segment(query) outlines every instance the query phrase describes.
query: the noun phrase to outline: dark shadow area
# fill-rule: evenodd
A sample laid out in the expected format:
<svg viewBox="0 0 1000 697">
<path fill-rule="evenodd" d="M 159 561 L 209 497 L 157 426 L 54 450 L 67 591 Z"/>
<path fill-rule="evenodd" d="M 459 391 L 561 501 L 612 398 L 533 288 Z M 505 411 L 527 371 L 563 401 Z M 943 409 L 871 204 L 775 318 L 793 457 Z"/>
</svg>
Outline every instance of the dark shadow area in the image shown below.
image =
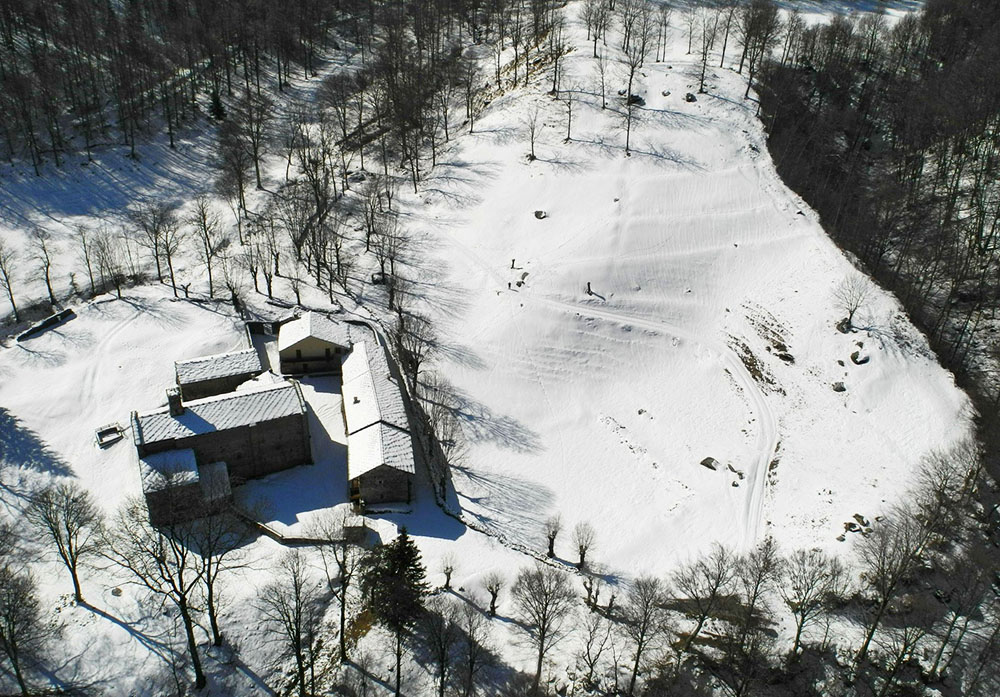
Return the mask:
<svg viewBox="0 0 1000 697">
<path fill-rule="evenodd" d="M 0 406 L 0 468 L 7 466 L 22 467 L 65 477 L 74 476 L 73 468 L 58 455 L 50 450 L 37 434 L 24 426 L 17 418 L 4 408 Z"/>
</svg>

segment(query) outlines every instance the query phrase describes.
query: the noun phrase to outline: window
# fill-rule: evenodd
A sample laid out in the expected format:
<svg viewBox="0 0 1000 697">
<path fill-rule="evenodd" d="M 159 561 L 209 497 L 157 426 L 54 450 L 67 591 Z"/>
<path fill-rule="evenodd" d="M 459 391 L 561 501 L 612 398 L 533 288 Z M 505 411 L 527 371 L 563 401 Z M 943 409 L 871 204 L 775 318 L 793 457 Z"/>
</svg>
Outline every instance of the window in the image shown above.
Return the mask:
<svg viewBox="0 0 1000 697">
<path fill-rule="evenodd" d="M 296 352 L 296 359 L 301 360 L 302 356 L 302 353 L 300 349 L 297 349 Z"/>
<path fill-rule="evenodd" d="M 325 352 L 325 358 L 326 360 L 330 360 L 331 356 L 331 349 L 326 347 Z"/>
</svg>

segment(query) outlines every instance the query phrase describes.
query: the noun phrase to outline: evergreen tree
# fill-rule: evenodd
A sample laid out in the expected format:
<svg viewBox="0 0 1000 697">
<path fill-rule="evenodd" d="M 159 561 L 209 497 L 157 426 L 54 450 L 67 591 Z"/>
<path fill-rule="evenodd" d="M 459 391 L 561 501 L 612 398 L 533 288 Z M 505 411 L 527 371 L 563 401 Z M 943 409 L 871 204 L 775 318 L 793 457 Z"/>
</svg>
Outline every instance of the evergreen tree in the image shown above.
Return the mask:
<svg viewBox="0 0 1000 697">
<path fill-rule="evenodd" d="M 378 622 L 394 634 L 396 663 L 395 682 L 395 695 L 400 695 L 400 674 L 403 638 L 420 616 L 424 605 L 424 597 L 427 591 L 426 570 L 422 563 L 419 551 L 404 527 L 395 541 L 373 550 L 363 563 L 361 587 L 368 604 L 368 608 Z"/>
</svg>

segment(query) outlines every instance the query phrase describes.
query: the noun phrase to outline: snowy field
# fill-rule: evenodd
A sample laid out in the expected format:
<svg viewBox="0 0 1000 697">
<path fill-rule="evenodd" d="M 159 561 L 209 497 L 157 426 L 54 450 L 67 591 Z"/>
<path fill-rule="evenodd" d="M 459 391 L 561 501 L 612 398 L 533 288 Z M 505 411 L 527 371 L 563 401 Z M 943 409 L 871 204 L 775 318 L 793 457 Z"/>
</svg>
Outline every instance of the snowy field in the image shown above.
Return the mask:
<svg viewBox="0 0 1000 697">
<path fill-rule="evenodd" d="M 588 43 L 571 2 L 569 32 L 574 51 L 563 59 L 563 87 L 574 91 L 572 139 L 566 142 L 566 104 L 549 96 L 551 74 L 539 71 L 529 87 L 498 95 L 475 123 L 475 132 L 452 139 L 417 196 L 401 192 L 400 201 L 419 256 L 406 268 L 423 308 L 433 319 L 442 344 L 433 369 L 455 387 L 469 452 L 451 473 L 462 516 L 490 534 L 477 533 L 439 511 L 421 474 L 413 513 L 382 516 L 373 523 L 384 540 L 406 524 L 423 552 L 432 584 L 441 584 L 440 560 L 449 553 L 459 560 L 453 583 L 465 595 L 479 594 L 485 574 L 501 569 L 509 578 L 532 559 L 509 544 L 544 550 L 543 521 L 560 513 L 565 530 L 585 520 L 598 529 L 593 563 L 608 578 L 626 581 L 645 571 L 664 575 L 718 541 L 742 550 L 771 534 L 785 551 L 814 546 L 847 556 L 852 542 L 836 540 L 854 514 L 876 517 L 907 490 L 921 457 L 962 437 L 970 428 L 967 400 L 937 363 L 894 299 L 880 292 L 858 318 L 865 331 L 840 334 L 834 291 L 853 267 L 826 237 L 815 214 L 781 183 L 771 164 L 753 101 L 743 101 L 744 78 L 729 70 L 709 70 L 708 93 L 689 104 L 683 95 L 697 91 L 696 62 L 678 28 L 667 60 L 643 66 L 635 90 L 646 102 L 636 113 L 630 157 L 625 157 L 620 65 L 611 69 L 607 109 L 602 111 Z M 140 487 L 129 438 L 103 451 L 94 444 L 94 428 L 166 402 L 162 391 L 173 379 L 173 361 L 243 346 L 242 330 L 228 305 L 174 301 L 166 287 L 145 287 L 77 307 L 78 317 L 23 344 L 0 348 L 0 456 L 23 465 L 2 471 L 7 512 L 17 517 L 27 483 L 65 474 L 81 481 L 109 514 Z M 74 665 L 88 667 L 72 677 L 114 695 L 145 694 L 152 678 L 167 675 L 172 651 L 183 651 L 177 631 L 135 590 L 101 570 L 88 570 L 83 590 L 100 612 L 72 606 L 63 569 L 52 562 L 44 567 L 45 606 L 63 621 Z M 147 197 L 182 173 L 173 195 L 195 194 L 207 182 L 206 140 L 186 144 L 175 158 L 119 175 L 118 164 L 63 176 L 31 202 L 34 183 L 24 176 L 7 188 L 2 234 L 22 239 L 29 224 L 51 225 L 69 258 L 68 232 L 77 221 L 97 221 L 138 193 Z M 306 383 L 317 463 L 246 485 L 238 495 L 261 504 L 273 526 L 298 535 L 317 514 L 344 505 L 344 436 L 336 385 Z M 248 565 L 226 581 L 225 631 L 242 649 L 240 660 L 209 656 L 210 695 L 270 694 L 282 667 L 261 634 L 253 593 L 267 580 L 281 546 L 262 538 L 248 549 Z M 494 639 L 515 666 L 530 668 L 530 651 L 514 644 L 511 622 L 495 622 Z M 531 163 L 525 121 L 537 105 L 543 123 Z M 558 557 L 576 561 L 566 532 L 557 545 Z M 107 185 L 109 198 L 87 204 L 85 192 Z M 308 302 L 318 306 L 323 295 L 307 290 Z M 717 471 L 699 464 L 707 457 L 719 462 Z"/>
</svg>

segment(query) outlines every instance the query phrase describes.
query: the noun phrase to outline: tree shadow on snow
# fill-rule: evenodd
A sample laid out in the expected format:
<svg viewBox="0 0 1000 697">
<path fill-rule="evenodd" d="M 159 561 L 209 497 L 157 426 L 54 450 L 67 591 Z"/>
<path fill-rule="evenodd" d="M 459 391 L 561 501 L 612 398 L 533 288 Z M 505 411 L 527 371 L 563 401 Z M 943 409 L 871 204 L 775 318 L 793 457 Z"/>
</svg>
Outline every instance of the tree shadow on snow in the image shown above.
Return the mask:
<svg viewBox="0 0 1000 697">
<path fill-rule="evenodd" d="M 5 408 L 0 407 L 0 469 L 6 466 L 21 467 L 66 477 L 75 476 L 72 468 L 58 455 L 49 449 L 45 442 L 33 431 L 27 428 Z"/>
</svg>

